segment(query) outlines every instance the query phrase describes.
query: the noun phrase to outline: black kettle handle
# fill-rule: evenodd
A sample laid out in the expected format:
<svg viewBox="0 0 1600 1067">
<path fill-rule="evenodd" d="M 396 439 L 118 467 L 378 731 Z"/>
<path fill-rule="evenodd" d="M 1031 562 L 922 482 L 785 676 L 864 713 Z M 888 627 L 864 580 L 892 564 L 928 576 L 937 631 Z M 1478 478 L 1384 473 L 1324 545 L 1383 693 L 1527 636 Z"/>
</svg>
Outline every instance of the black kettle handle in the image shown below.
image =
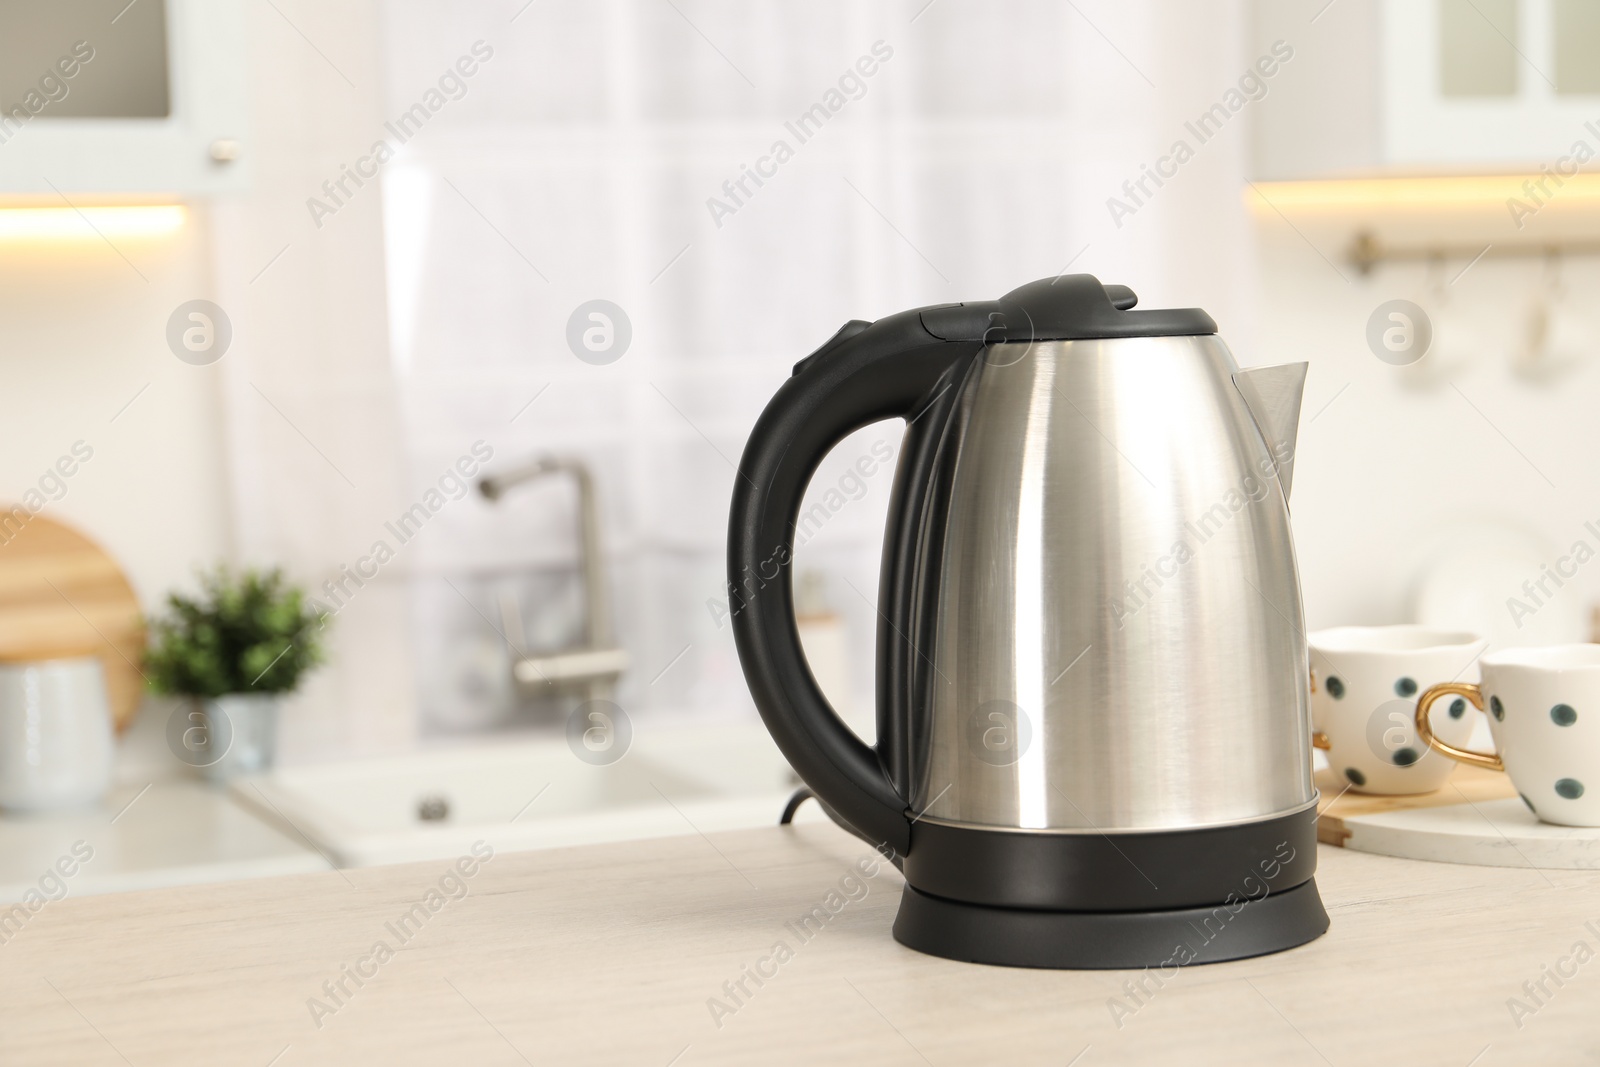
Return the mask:
<svg viewBox="0 0 1600 1067">
<path fill-rule="evenodd" d="M 944 341 L 927 330 L 918 311 L 909 311 L 869 324 L 852 320 L 815 353 L 800 362 L 757 420 L 741 459 L 733 493 L 728 544 L 729 607 L 740 662 L 759 712 L 786 759 L 826 807 L 858 835 L 898 856 L 906 853 L 911 835 L 906 800 L 897 793 L 877 754 L 850 731 L 822 694 L 805 661 L 794 618 L 791 574 L 794 531 L 804 492 L 822 457 L 847 435 L 872 422 L 899 416 L 911 420 L 949 388 L 950 376 L 982 348 L 981 340 Z M 897 477 L 897 493 L 907 489 Z"/>
</svg>

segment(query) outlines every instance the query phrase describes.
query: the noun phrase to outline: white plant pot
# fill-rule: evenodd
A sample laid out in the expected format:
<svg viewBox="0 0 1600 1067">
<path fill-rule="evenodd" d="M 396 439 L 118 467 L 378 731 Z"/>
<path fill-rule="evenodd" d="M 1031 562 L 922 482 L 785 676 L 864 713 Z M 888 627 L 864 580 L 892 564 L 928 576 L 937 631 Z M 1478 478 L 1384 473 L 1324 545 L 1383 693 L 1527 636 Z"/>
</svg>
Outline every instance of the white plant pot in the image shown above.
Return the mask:
<svg viewBox="0 0 1600 1067">
<path fill-rule="evenodd" d="M 239 776 L 269 770 L 275 763 L 279 701 L 276 694 L 230 694 L 197 701 L 204 725 L 194 761 L 206 778 L 222 784 Z"/>
</svg>

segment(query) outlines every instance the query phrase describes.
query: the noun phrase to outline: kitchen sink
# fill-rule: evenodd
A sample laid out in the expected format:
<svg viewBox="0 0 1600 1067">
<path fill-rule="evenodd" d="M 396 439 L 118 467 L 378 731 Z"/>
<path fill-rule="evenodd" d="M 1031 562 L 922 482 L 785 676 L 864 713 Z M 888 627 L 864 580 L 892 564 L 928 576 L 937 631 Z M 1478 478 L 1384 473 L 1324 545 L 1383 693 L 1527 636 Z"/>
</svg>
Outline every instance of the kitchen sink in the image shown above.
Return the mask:
<svg viewBox="0 0 1600 1067">
<path fill-rule="evenodd" d="M 631 746 L 617 762 L 596 766 L 579 759 L 563 737 L 505 741 L 489 745 L 421 751 L 400 756 L 285 769 L 236 779 L 229 788 L 237 800 L 309 844 L 338 866 L 351 867 L 450 858 L 465 854 L 480 839 L 499 851 L 529 850 L 775 825 L 798 780 L 764 729 L 757 724 L 635 731 Z M 800 821 L 826 819 L 815 804 L 807 804 L 796 817 Z"/>
</svg>

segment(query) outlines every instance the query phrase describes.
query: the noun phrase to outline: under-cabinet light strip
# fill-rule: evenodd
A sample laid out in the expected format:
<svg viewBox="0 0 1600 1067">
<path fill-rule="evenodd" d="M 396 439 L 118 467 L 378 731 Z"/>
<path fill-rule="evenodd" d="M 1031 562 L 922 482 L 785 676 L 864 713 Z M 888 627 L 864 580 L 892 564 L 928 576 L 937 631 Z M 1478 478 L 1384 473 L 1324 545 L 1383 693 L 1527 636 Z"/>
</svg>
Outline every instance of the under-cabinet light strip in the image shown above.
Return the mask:
<svg viewBox="0 0 1600 1067">
<path fill-rule="evenodd" d="M 26 241 L 89 240 L 162 236 L 176 231 L 184 224 L 186 212 L 182 205 L 121 205 L 116 206 L 50 207 L 0 207 L 0 241 Z"/>
</svg>

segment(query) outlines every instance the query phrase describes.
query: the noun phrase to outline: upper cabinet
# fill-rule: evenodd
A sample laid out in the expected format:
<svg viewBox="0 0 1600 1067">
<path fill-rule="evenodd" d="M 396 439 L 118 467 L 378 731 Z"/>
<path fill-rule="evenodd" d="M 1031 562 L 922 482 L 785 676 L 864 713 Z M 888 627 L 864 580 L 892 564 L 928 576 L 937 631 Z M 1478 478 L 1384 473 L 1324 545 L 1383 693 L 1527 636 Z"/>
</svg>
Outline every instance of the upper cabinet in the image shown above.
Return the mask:
<svg viewBox="0 0 1600 1067">
<path fill-rule="evenodd" d="M 1553 164 L 1579 139 L 1600 144 L 1584 125 L 1600 119 L 1600 4 L 1592 0 L 1391 0 L 1383 4 L 1382 36 L 1385 161 L 1392 164 L 1506 165 L 1523 167 Z"/>
<path fill-rule="evenodd" d="M 10 195 L 107 199 L 120 196 L 203 195 L 241 188 L 248 163 L 244 22 L 239 0 L 0 0 L 0 196 Z"/>
<path fill-rule="evenodd" d="M 1586 158 L 1600 148 L 1600 3 L 1595 0 L 1333 0 L 1256 0 L 1253 10 L 1256 48 L 1282 38 L 1295 48 L 1294 79 L 1277 79 L 1256 113 L 1253 150 L 1255 175 L 1264 178 L 1305 178 L 1377 173 L 1503 171 L 1555 167 L 1575 151 Z"/>
</svg>

